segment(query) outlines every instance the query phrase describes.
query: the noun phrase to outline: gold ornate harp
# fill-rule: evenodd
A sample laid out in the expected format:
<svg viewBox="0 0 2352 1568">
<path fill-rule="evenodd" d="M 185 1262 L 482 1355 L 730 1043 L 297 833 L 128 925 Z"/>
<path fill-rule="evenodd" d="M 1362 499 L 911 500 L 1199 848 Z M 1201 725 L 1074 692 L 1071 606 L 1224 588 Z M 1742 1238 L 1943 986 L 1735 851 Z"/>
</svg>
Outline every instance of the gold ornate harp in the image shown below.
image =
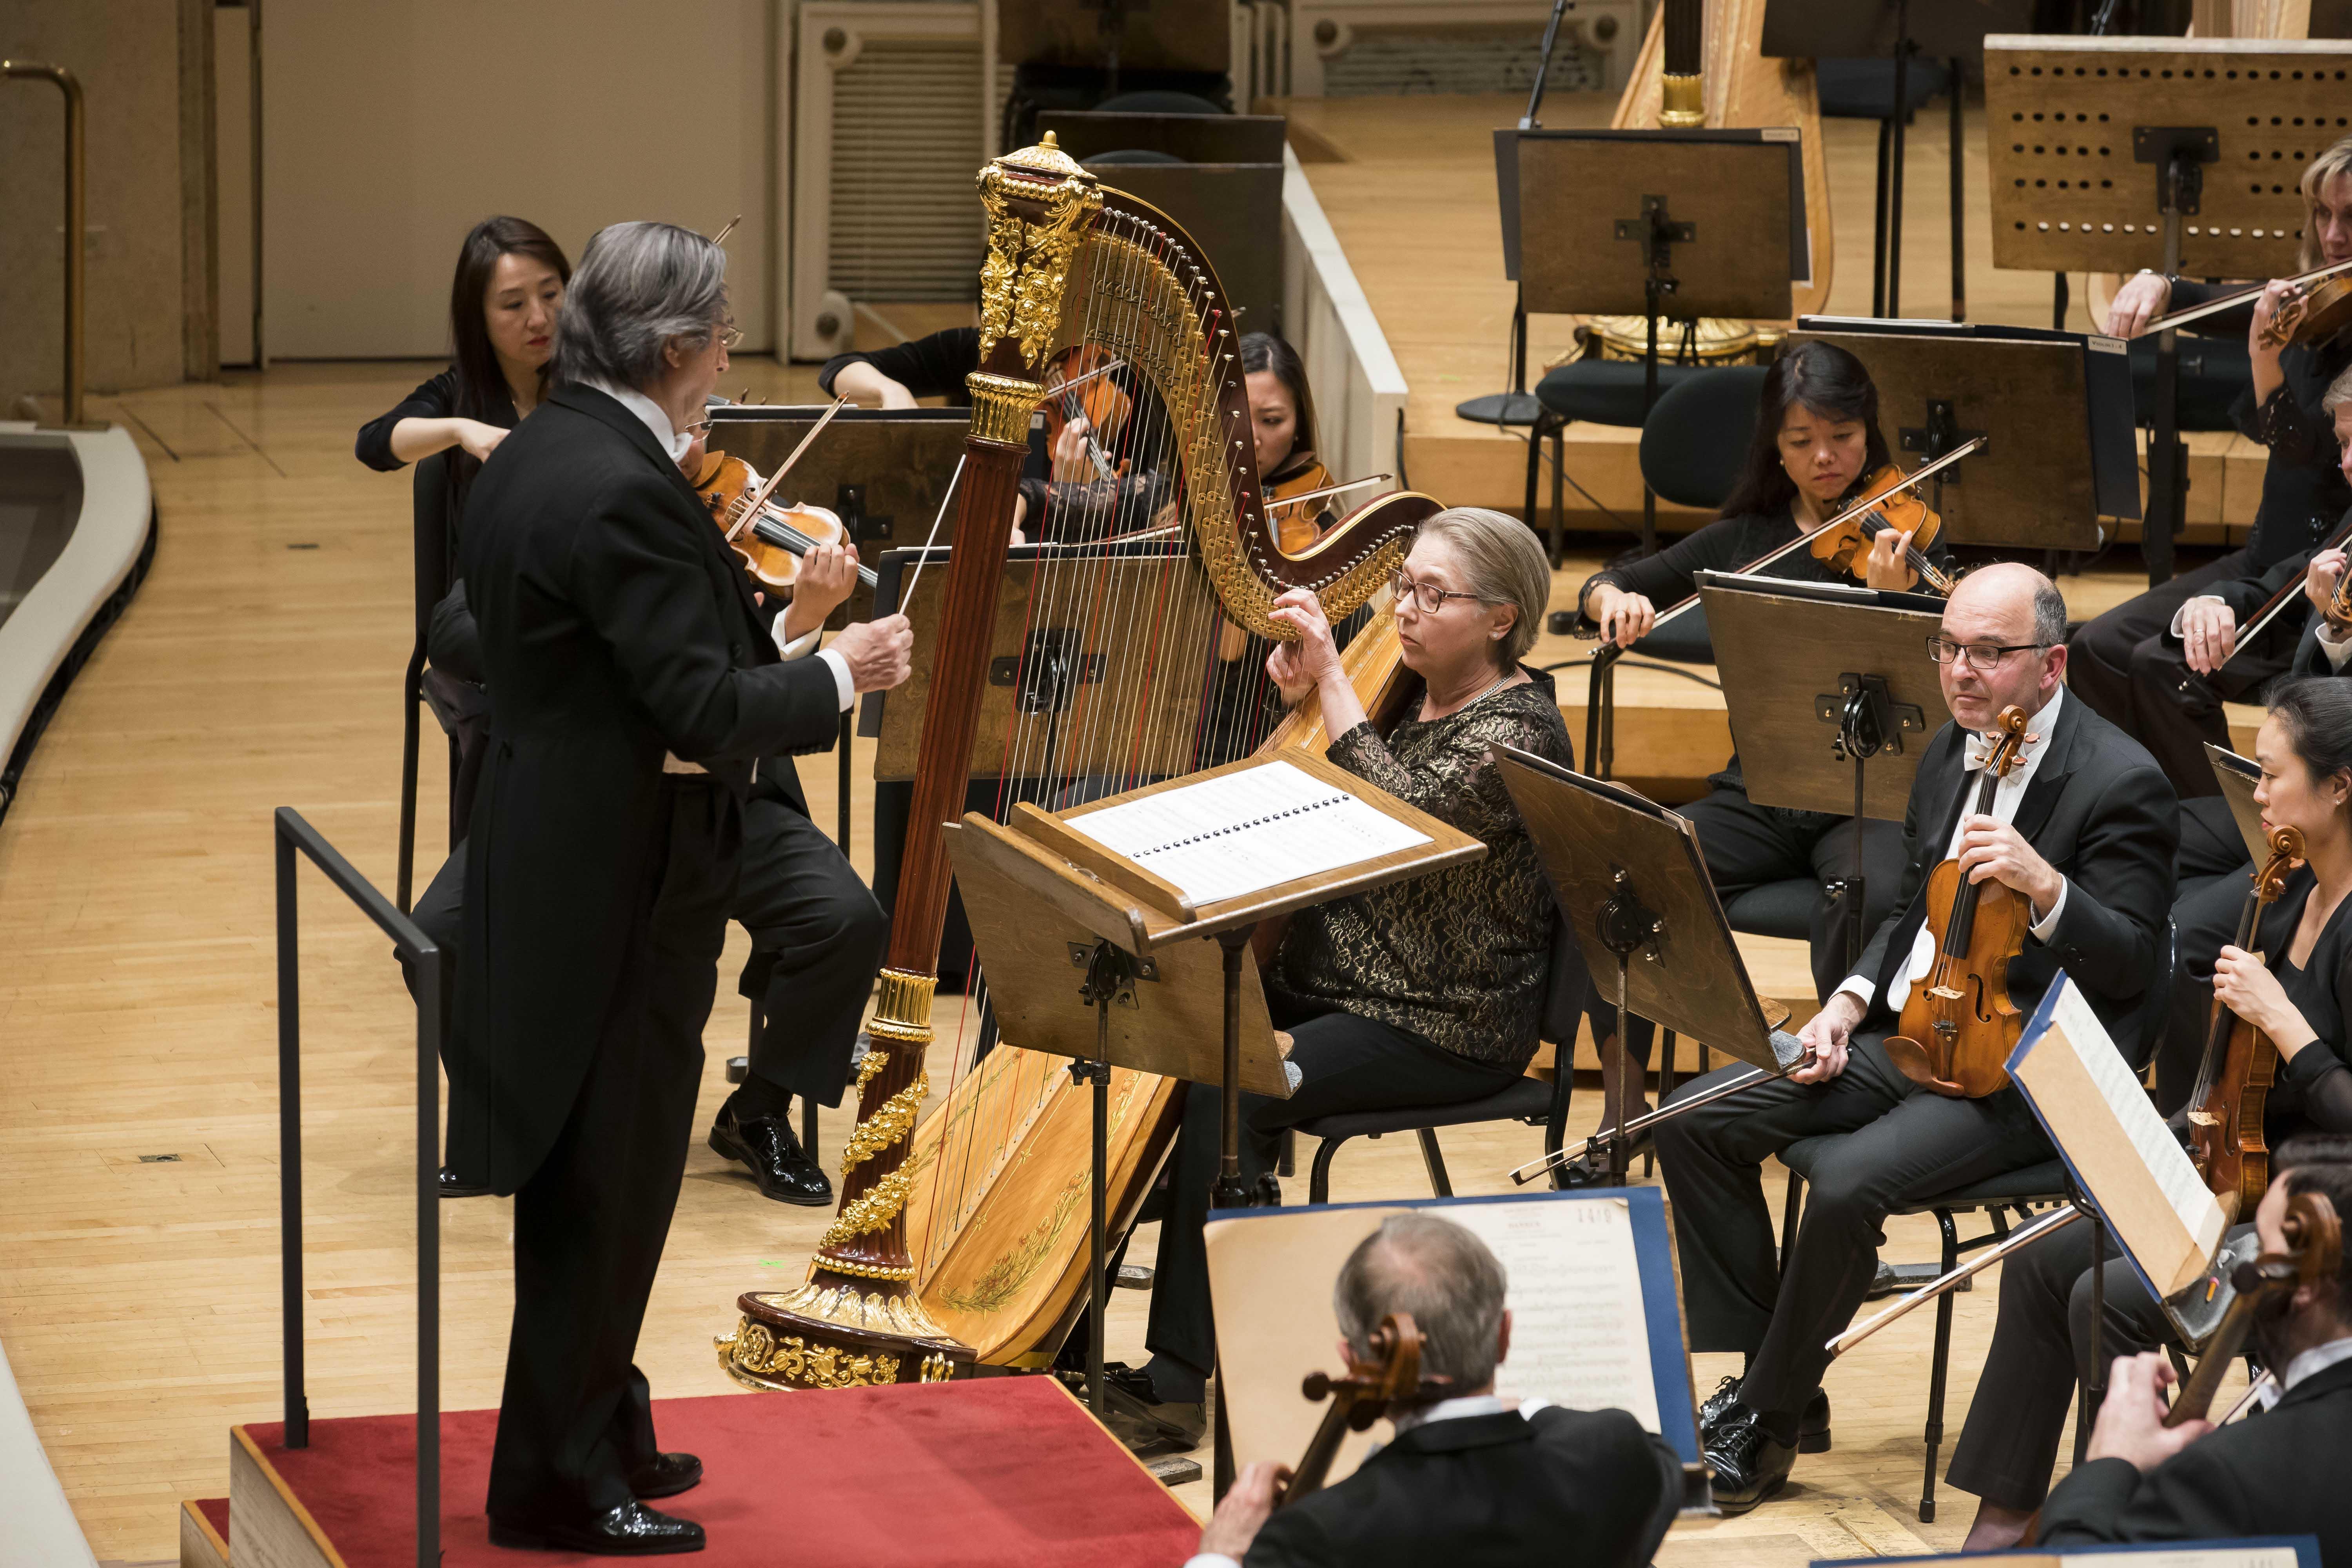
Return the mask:
<svg viewBox="0 0 2352 1568">
<path fill-rule="evenodd" d="M 1050 808 L 1184 773 L 1265 746 L 1321 742 L 1311 705 L 1282 718 L 1265 709 L 1263 642 L 1232 660 L 1219 656 L 1227 620 L 1263 640 L 1288 635 L 1267 611 L 1286 588 L 1313 587 L 1335 620 L 1373 601 L 1435 501 L 1409 492 L 1380 497 L 1299 554 L 1283 552 L 1263 509 L 1235 326 L 1211 265 L 1174 221 L 1082 171 L 1047 138 L 981 171 L 990 249 L 982 276 L 981 369 L 969 378 L 973 410 L 888 953 L 859 1083 L 859 1121 L 843 1157 L 840 1208 L 798 1290 L 744 1294 L 737 1332 L 719 1342 L 721 1363 L 740 1381 L 771 1388 L 934 1380 L 971 1362 L 1034 1367 L 1050 1360 L 1084 1306 L 1090 1104 L 1061 1061 L 1003 1042 L 961 1075 L 920 1128 L 939 952 L 950 879 L 940 826 L 961 816 L 969 777 L 999 777 L 998 815 L 1024 798 Z M 1113 363 L 1129 408 L 1080 477 L 1062 479 L 1026 518 L 1024 572 L 1007 575 L 1008 546 L 1031 419 L 1065 368 Z M 1175 1132 L 1178 1084 L 1119 1068 L 1110 1085 L 1109 1212 L 1129 1221 Z M 1001 757 L 973 756 L 995 631 L 1010 601 L 1028 634 L 1013 679 Z M 1349 669 L 1369 699 L 1386 687 L 1396 667 L 1393 626 L 1381 610 L 1350 647 Z M 961 1024 L 977 1025 L 980 1003 L 968 994 Z"/>
</svg>

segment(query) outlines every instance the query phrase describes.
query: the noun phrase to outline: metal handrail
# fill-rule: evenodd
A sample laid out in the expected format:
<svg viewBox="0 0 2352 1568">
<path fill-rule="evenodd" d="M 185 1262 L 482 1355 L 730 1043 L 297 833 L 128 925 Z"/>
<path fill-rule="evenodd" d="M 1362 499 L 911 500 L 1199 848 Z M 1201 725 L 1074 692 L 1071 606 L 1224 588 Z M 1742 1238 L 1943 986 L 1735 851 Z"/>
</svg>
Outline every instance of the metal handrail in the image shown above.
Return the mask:
<svg viewBox="0 0 2352 1568">
<path fill-rule="evenodd" d="M 82 88 L 73 73 L 61 66 L 27 60 L 0 59 L 0 77 L 48 79 L 59 88 L 65 100 L 65 144 L 64 426 L 79 428 L 83 424 L 84 335 L 85 112 Z"/>
<path fill-rule="evenodd" d="M 439 1505 L 439 1060 L 442 983 L 439 949 L 295 810 L 282 806 L 274 813 L 277 914 L 282 1299 L 286 1447 L 310 1446 L 302 1329 L 301 1197 L 299 1069 L 299 991 L 296 876 L 298 851 L 309 859 L 390 939 L 415 974 L 417 1005 L 417 1352 L 416 1356 L 417 1559 L 418 1568 L 437 1568 Z"/>
</svg>

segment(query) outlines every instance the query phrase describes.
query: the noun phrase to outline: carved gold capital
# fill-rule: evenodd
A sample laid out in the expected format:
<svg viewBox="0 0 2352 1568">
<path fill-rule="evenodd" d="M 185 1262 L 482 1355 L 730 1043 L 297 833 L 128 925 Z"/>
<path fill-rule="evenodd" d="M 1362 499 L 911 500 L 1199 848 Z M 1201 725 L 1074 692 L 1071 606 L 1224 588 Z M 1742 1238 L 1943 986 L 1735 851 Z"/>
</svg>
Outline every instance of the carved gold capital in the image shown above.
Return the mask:
<svg viewBox="0 0 2352 1568">
<path fill-rule="evenodd" d="M 878 997 L 866 1031 L 874 1040 L 927 1045 L 932 1037 L 930 1019 L 936 977 L 887 967 L 880 972 Z M 1025 443 L 1025 423 L 1023 438 Z"/>
<path fill-rule="evenodd" d="M 1015 339 L 1027 367 L 1041 368 L 1059 332 L 1062 302 L 1077 244 L 1102 201 L 1096 180 L 1059 149 L 1050 132 L 1041 143 L 996 159 L 978 172 L 977 181 L 989 220 L 989 252 L 982 271 L 979 348 L 984 362 L 998 340 Z"/>
<path fill-rule="evenodd" d="M 1045 388 L 1035 382 L 978 372 L 967 375 L 967 385 L 971 397 L 971 436 L 1003 445 L 1026 447 L 1032 414 L 1045 395 Z"/>
</svg>

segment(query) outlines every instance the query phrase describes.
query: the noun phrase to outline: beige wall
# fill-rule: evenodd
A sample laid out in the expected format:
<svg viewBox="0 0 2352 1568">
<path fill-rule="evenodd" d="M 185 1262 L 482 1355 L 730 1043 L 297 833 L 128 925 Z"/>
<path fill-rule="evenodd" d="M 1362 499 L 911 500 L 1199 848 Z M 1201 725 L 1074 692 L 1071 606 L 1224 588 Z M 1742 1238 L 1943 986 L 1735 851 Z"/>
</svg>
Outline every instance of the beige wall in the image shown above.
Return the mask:
<svg viewBox="0 0 2352 1568">
<path fill-rule="evenodd" d="M 772 345 L 774 132 L 770 107 L 780 0 L 268 0 L 263 8 L 265 351 L 271 359 L 437 356 L 446 352 L 447 289 L 459 240 L 478 218 L 504 211 L 541 224 L 575 260 L 595 228 L 625 218 L 666 219 L 710 234 L 740 211 L 744 220 L 727 243 L 735 313 L 753 350 Z"/>
<path fill-rule="evenodd" d="M 177 382 L 191 364 L 205 374 L 209 356 L 206 216 L 201 155 L 183 163 L 182 139 L 201 119 L 183 120 L 184 71 L 208 117 L 209 19 L 207 0 L 0 0 L 0 55 L 62 65 L 80 78 L 88 100 L 86 384 L 103 391 Z M 45 80 L 0 80 L 0 416 L 8 416 L 23 393 L 54 395 L 61 387 L 63 116 L 59 93 Z"/>
</svg>

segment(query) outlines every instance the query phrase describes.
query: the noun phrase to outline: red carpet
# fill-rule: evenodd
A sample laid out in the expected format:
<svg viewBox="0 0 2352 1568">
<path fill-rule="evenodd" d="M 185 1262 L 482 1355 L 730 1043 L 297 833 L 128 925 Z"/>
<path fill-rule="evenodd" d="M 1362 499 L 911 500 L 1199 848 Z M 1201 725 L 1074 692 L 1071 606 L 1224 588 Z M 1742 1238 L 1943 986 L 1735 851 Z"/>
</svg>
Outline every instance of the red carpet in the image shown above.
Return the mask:
<svg viewBox="0 0 2352 1568">
<path fill-rule="evenodd" d="M 1050 1377 L 1020 1376 L 953 1383 L 656 1401 L 656 1426 L 664 1447 L 699 1454 L 707 1472 L 700 1487 L 655 1506 L 705 1525 L 710 1547 L 690 1560 L 704 1568 L 870 1568 L 879 1564 L 1180 1565 L 1197 1547 L 1198 1524 Z M 415 1416 L 404 1415 L 314 1420 L 308 1449 L 284 1450 L 281 1424 L 254 1424 L 245 1429 L 352 1568 L 414 1568 Z M 483 1512 L 496 1411 L 444 1413 L 442 1538 L 445 1568 L 518 1568 L 520 1564 L 604 1562 L 569 1552 L 521 1552 L 489 1546 Z"/>
</svg>

